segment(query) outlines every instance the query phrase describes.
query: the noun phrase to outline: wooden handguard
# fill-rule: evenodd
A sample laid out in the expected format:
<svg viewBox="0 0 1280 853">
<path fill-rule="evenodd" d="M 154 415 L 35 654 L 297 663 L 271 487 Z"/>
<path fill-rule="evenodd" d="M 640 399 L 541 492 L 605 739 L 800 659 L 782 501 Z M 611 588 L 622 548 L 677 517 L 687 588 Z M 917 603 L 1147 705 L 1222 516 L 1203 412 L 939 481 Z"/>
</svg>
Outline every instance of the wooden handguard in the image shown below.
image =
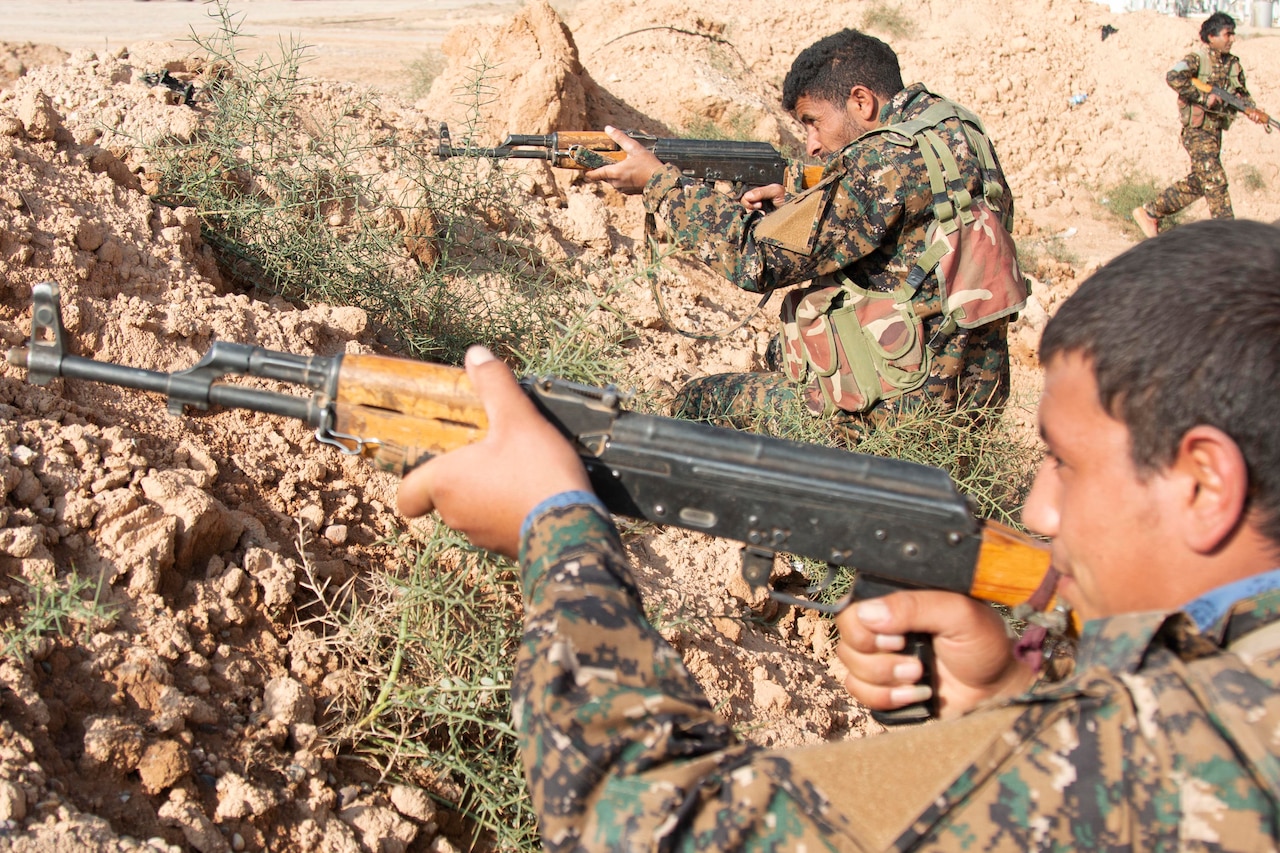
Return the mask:
<svg viewBox="0 0 1280 853">
<path fill-rule="evenodd" d="M 401 475 L 428 458 L 480 440 L 488 430 L 487 416 L 463 369 L 407 359 L 362 355 L 345 355 L 339 372 L 332 429 L 335 438 L 350 450 L 370 460 L 377 468 Z"/>
<path fill-rule="evenodd" d="M 991 602 L 1013 606 L 1027 601 L 1049 568 L 1050 552 L 1044 543 L 999 523 L 987 520 L 983 524 L 982 543 L 970 593 L 973 597 Z"/>
<path fill-rule="evenodd" d="M 579 146 L 596 151 L 620 151 L 619 147 L 605 132 L 593 131 L 557 131 L 554 135 L 554 148 L 567 148 Z"/>
</svg>

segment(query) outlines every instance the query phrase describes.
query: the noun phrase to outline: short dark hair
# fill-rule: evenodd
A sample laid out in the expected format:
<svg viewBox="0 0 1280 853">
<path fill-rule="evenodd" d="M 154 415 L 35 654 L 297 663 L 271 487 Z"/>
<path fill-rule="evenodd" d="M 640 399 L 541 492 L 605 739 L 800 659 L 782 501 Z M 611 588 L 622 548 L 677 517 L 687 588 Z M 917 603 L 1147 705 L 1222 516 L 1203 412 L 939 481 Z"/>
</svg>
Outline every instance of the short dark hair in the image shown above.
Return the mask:
<svg viewBox="0 0 1280 853">
<path fill-rule="evenodd" d="M 860 84 L 886 99 L 904 88 L 897 55 L 889 45 L 874 37 L 853 29 L 845 29 L 820 40 L 804 50 L 796 58 L 784 81 L 782 102 L 784 110 L 793 111 L 801 96 L 841 105 L 845 104 L 853 87 Z"/>
<path fill-rule="evenodd" d="M 1185 225 L 1138 244 L 1097 271 L 1063 304 L 1045 328 L 1039 353 L 1044 364 L 1065 353 L 1078 353 L 1089 359 L 1097 382 L 1101 406 L 1129 429 L 1133 461 L 1140 471 L 1161 471 L 1175 460 L 1180 441 L 1188 430 L 1201 424 L 1219 428 L 1234 440 L 1247 462 L 1249 478 L 1248 507 L 1261 534 L 1280 544 L 1280 228 L 1265 223 L 1237 220 L 1207 220 Z"/>
<path fill-rule="evenodd" d="M 1200 41 L 1207 43 L 1209 37 L 1218 35 L 1225 29 L 1229 28 L 1233 30 L 1237 27 L 1236 22 L 1229 14 L 1222 12 L 1214 12 L 1200 26 Z"/>
</svg>

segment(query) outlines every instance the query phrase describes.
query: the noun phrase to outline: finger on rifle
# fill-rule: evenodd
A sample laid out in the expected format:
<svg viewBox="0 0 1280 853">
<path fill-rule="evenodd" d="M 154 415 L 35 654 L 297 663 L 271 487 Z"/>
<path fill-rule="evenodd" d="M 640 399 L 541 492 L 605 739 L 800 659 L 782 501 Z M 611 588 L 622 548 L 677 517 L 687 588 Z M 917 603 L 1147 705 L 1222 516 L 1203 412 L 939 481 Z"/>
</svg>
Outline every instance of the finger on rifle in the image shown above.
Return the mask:
<svg viewBox="0 0 1280 853">
<path fill-rule="evenodd" d="M 466 355 L 467 374 L 484 407 L 489 422 L 487 435 L 477 442 L 434 458 L 408 475 L 402 482 L 399 497 L 402 512 L 411 515 L 434 507 L 446 524 L 465 534 L 475 545 L 512 557 L 517 555 L 521 525 L 531 510 L 548 498 L 567 491 L 590 490 L 590 482 L 576 449 L 538 410 L 509 369 L 485 348 L 473 346 Z"/>
<path fill-rule="evenodd" d="M 785 199 L 785 188 L 780 184 L 772 184 L 750 189 L 741 196 L 741 202 L 746 209 L 751 211 L 760 210 L 769 205 L 780 206 Z"/>
<path fill-rule="evenodd" d="M 635 193 L 641 191 L 653 174 L 662 165 L 657 157 L 643 145 L 617 129 L 606 125 L 605 132 L 613 142 L 619 146 L 624 156 L 622 160 L 584 173 L 588 180 L 605 182 L 624 193 Z"/>
<path fill-rule="evenodd" d="M 846 609 L 836 620 L 841 634 L 836 651 L 850 673 L 844 685 L 859 700 L 876 709 L 894 708 L 920 701 L 922 691 L 912 680 L 921 672 L 916 663 L 909 664 L 906 656 L 896 653 L 905 634 L 920 633 L 931 636 L 934 666 L 931 674 L 940 718 L 960 715 L 985 701 L 1022 692 L 1035 680 L 1036 672 L 1013 656 L 1013 642 L 1004 618 L 989 605 L 958 593 L 935 590 L 910 590 L 862 601 Z"/>
<path fill-rule="evenodd" d="M 861 703 L 876 710 L 888 710 L 928 699 L 930 694 L 916 685 L 923 673 L 922 663 L 916 658 L 899 653 L 906 643 L 903 634 L 880 633 L 867 625 L 882 625 L 886 608 L 879 598 L 846 609 L 835 618 L 841 636 L 835 651 L 848 672 L 843 682 L 847 691 Z M 864 622 L 868 613 L 879 614 Z M 858 607 L 863 608 L 863 617 L 857 614 Z"/>
<path fill-rule="evenodd" d="M 606 125 L 604 131 L 621 149 L 629 155 L 639 154 L 648 150 L 639 142 L 635 140 L 624 132 L 612 126 Z"/>
<path fill-rule="evenodd" d="M 470 447 L 464 447 L 430 460 L 409 472 L 402 480 L 398 490 L 397 501 L 400 512 L 410 518 L 427 514 L 436 508 L 435 485 L 439 480 L 439 469 L 451 469 L 455 463 L 455 454 L 469 455 Z M 529 404 L 510 371 L 484 347 L 473 347 L 467 351 L 465 362 L 469 378 L 486 411 L 487 416 L 491 424 L 495 415 L 493 397 L 501 396 L 502 374 L 506 374 L 507 380 L 525 404 Z M 496 378 L 488 374 L 498 374 Z"/>
</svg>

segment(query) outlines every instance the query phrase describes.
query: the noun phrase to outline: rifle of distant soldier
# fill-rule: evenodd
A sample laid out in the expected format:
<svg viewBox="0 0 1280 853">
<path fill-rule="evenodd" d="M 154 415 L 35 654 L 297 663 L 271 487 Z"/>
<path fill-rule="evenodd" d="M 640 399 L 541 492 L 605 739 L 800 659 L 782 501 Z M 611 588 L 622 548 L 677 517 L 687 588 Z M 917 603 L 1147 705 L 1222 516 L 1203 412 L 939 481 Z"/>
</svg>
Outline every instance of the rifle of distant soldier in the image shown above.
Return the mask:
<svg viewBox="0 0 1280 853">
<path fill-rule="evenodd" d="M 1248 115 L 1252 111 L 1256 110 L 1262 114 L 1265 121 L 1257 122 L 1264 125 L 1266 130 L 1269 134 L 1273 127 L 1280 128 L 1280 122 L 1255 107 L 1248 104 L 1243 99 L 1219 86 L 1211 84 L 1198 78 L 1192 78 L 1191 83 L 1200 92 L 1216 96 L 1225 103 Z"/>
<path fill-rule="evenodd" d="M 780 184 L 792 191 L 813 186 L 821 179 L 822 167 L 791 163 L 772 146 L 764 142 L 674 138 L 661 138 L 642 133 L 628 132 L 630 136 L 651 151 L 661 162 L 673 165 L 686 177 L 709 182 L 723 181 L 732 184 L 736 195 L 752 187 Z M 442 124 L 435 154 L 441 158 L 458 157 L 542 160 L 557 168 L 591 170 L 624 160 L 627 155 L 603 132 L 581 131 L 555 132 L 547 134 L 509 134 L 498 147 L 454 146 L 447 124 Z"/>
<path fill-rule="evenodd" d="M 851 593 L 839 602 L 821 604 L 770 589 L 770 597 L 784 603 L 835 613 L 852 601 L 911 587 L 948 590 L 1020 608 L 1022 618 L 1042 624 L 1066 618 L 1050 612 L 1049 553 L 1043 544 L 995 522 L 980 520 L 943 469 L 624 410 L 623 397 L 614 387 L 594 388 L 552 378 L 524 379 L 524 388 L 541 411 L 574 445 L 601 500 L 613 514 L 683 528 L 742 542 L 742 577 L 755 587 L 769 585 L 776 553 L 788 553 L 828 564 L 827 584 L 840 566 L 857 569 Z M 220 405 L 298 418 L 314 429 L 317 440 L 400 475 L 433 456 L 482 439 L 488 426 L 484 409 L 463 369 L 400 358 L 369 355 L 303 356 L 219 340 L 194 367 L 171 374 L 76 357 L 66 352 L 57 285 L 45 283 L 35 286 L 30 346 L 9 350 L 8 362 L 27 370 L 30 383 L 45 384 L 58 376 L 164 393 L 171 415 Z M 309 396 L 280 393 L 222 381 L 238 374 L 306 386 Z M 924 704 L 876 715 L 887 723 L 924 718 L 934 710 Z M 924 681 L 931 682 L 931 646 L 923 634 L 910 647 L 925 663 Z"/>
</svg>

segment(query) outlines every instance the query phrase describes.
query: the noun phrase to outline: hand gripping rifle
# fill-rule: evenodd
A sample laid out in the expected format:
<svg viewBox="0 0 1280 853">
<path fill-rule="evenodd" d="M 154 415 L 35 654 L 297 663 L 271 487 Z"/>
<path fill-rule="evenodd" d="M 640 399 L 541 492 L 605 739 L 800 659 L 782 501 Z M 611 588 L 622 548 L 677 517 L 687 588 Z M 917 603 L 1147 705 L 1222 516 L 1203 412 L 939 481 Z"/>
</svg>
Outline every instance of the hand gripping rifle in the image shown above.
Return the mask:
<svg viewBox="0 0 1280 853">
<path fill-rule="evenodd" d="M 614 387 L 594 388 L 552 378 L 529 378 L 522 385 L 538 407 L 577 449 L 597 493 L 613 514 L 688 529 L 742 542 L 742 576 L 754 586 L 767 586 L 776 553 L 788 553 L 828 563 L 828 584 L 838 567 L 857 568 L 852 592 L 838 603 L 820 604 L 770 589 L 774 600 L 833 614 L 854 600 L 912 588 L 949 590 L 1005 605 L 1022 605 L 1033 599 L 1045 611 L 1053 594 L 1046 546 L 995 522 L 978 520 L 945 471 L 932 467 L 624 410 L 623 397 Z M 7 361 L 27 370 L 29 382 L 40 385 L 64 376 L 165 394 L 171 414 L 217 406 L 248 409 L 300 419 L 314 429 L 317 440 L 399 475 L 433 456 L 481 439 L 487 428 L 486 414 L 463 369 L 400 358 L 364 355 L 306 356 L 217 341 L 194 367 L 171 374 L 77 357 L 66 352 L 57 285 L 43 282 L 34 288 L 32 334 L 29 347 L 10 349 Z M 227 376 L 253 376 L 304 386 L 309 395 L 277 393 L 223 381 Z M 933 708 L 923 704 L 876 716 L 885 722 L 927 719 Z M 931 682 L 929 637 L 920 636 L 911 650 L 925 662 L 925 678 Z"/>
<path fill-rule="evenodd" d="M 737 195 L 752 187 L 780 184 L 792 191 L 813 186 L 821 179 L 822 167 L 805 166 L 797 161 L 792 165 L 772 146 L 764 142 L 671 138 L 660 138 L 644 133 L 626 132 L 629 136 L 642 144 L 662 162 L 676 166 L 684 176 L 707 182 L 725 181 L 733 185 Z M 453 146 L 447 123 L 440 126 L 440 141 L 434 153 L 439 157 L 477 157 L 495 159 L 531 159 L 544 161 L 557 168 L 591 170 L 624 160 L 627 155 L 603 132 L 581 131 L 557 132 L 543 135 L 509 134 L 498 147 Z"/>
<path fill-rule="evenodd" d="M 1190 82 L 1197 90 L 1205 94 L 1215 95 L 1227 104 L 1246 114 L 1257 107 L 1247 104 L 1243 99 L 1221 87 L 1193 77 Z M 1268 115 L 1264 124 L 1267 133 L 1271 132 L 1272 128 L 1280 128 L 1280 122 Z"/>
</svg>

